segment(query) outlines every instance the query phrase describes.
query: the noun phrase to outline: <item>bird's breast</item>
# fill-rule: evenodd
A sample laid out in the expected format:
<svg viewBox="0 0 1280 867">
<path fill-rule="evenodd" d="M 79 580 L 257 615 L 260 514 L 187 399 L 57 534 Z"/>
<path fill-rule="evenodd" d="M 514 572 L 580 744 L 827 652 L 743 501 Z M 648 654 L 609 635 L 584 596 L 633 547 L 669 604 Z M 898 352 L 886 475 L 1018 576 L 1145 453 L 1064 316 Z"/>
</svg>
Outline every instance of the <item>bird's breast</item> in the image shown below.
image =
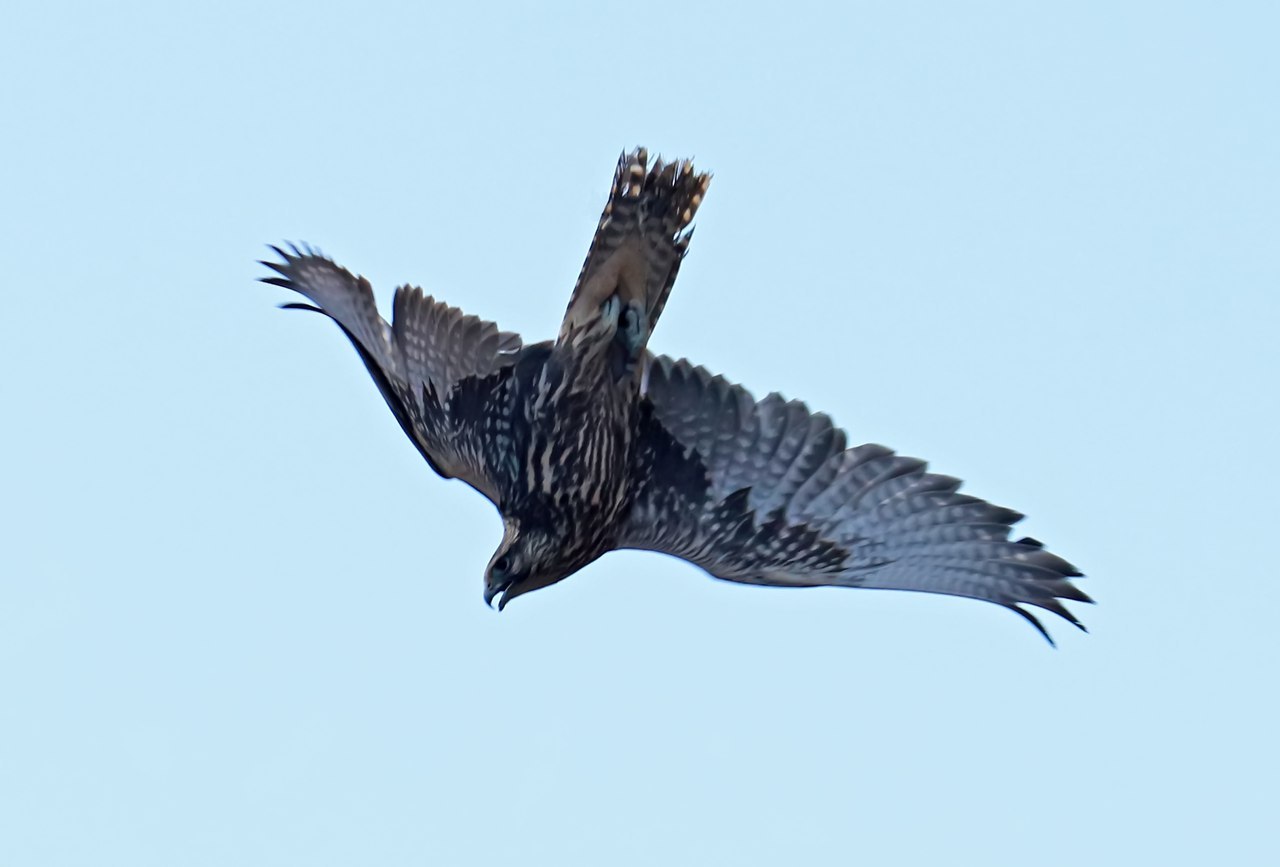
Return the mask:
<svg viewBox="0 0 1280 867">
<path fill-rule="evenodd" d="M 628 479 L 635 406 L 633 390 L 611 382 L 592 389 L 581 389 L 550 376 L 526 405 L 528 438 L 524 456 L 524 490 L 528 497 L 524 510 L 564 536 L 566 546 L 607 550 L 628 502 Z"/>
</svg>

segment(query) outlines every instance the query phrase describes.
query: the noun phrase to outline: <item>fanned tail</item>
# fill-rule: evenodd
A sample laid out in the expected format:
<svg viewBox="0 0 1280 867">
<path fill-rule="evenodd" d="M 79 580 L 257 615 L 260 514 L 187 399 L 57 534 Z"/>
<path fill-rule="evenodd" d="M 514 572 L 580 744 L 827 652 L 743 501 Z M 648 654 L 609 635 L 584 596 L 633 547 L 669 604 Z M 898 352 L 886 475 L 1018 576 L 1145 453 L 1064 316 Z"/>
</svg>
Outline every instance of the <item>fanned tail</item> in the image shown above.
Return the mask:
<svg viewBox="0 0 1280 867">
<path fill-rule="evenodd" d="M 650 162 L 647 149 L 639 148 L 619 158 L 610 195 L 568 306 L 560 333 L 561 344 L 620 333 L 631 358 L 639 357 L 663 309 L 692 236 L 691 223 L 709 187 L 711 175 L 696 172 L 690 160 L 665 162 L 659 157 Z"/>
</svg>

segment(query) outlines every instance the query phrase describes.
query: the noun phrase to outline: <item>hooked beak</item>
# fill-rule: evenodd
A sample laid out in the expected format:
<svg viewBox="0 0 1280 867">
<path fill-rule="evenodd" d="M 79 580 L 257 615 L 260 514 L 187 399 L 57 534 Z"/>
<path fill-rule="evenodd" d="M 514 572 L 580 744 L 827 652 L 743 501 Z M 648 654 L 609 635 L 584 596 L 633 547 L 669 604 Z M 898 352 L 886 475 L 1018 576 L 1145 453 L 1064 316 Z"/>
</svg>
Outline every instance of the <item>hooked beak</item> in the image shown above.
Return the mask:
<svg viewBox="0 0 1280 867">
<path fill-rule="evenodd" d="M 484 601 L 490 608 L 494 607 L 493 602 L 494 598 L 501 594 L 505 587 L 494 585 L 486 585 L 484 593 Z M 498 610 L 501 611 L 503 603 L 500 601 Z"/>
<path fill-rule="evenodd" d="M 531 585 L 526 581 L 522 583 L 518 580 L 519 576 L 506 578 L 486 586 L 484 597 L 486 603 L 493 609 L 495 598 L 497 601 L 496 608 L 500 613 L 515 598 L 537 588 L 537 584 Z"/>
<path fill-rule="evenodd" d="M 498 599 L 496 609 L 501 612 L 514 596 L 510 591 L 515 583 L 512 578 L 504 578 L 491 583 L 487 583 L 484 592 L 484 601 L 490 608 L 494 608 L 494 599 Z"/>
</svg>

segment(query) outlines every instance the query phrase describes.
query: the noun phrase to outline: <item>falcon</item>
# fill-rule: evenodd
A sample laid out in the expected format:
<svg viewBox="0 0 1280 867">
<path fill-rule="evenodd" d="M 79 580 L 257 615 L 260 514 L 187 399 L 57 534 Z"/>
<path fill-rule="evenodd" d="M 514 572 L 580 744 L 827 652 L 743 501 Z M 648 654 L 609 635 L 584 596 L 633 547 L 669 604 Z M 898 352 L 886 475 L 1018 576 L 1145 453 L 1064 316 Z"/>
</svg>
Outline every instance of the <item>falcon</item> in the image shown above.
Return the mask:
<svg viewBox="0 0 1280 867">
<path fill-rule="evenodd" d="M 514 598 L 560 581 L 613 549 L 655 550 L 689 561 L 717 578 L 749 584 L 794 587 L 835 586 L 920 591 L 986 600 L 1016 611 L 1053 643 L 1030 607 L 1051 612 L 1084 629 L 1061 600 L 1093 601 L 1070 581 L 1081 573 L 1032 538 L 1009 539 L 1020 514 L 958 491 L 960 480 L 928 471 L 924 462 L 871 443 L 852 447 L 828 416 L 774 393 L 758 401 L 744 388 L 687 361 L 652 355 L 646 348 L 689 247 L 693 220 L 711 181 L 687 160 L 666 162 L 639 148 L 620 157 L 608 200 L 555 340 L 526 345 L 519 336 L 405 285 L 395 290 L 390 323 L 377 310 L 371 284 L 307 246 L 272 247 L 280 261 L 261 262 L 276 273 L 261 280 L 295 291 L 308 301 L 281 306 L 318 312 L 332 319 L 349 338 L 403 429 L 431 467 L 444 478 L 459 478 L 491 500 L 503 519 L 503 536 L 484 573 L 484 601 L 501 609 Z"/>
</svg>

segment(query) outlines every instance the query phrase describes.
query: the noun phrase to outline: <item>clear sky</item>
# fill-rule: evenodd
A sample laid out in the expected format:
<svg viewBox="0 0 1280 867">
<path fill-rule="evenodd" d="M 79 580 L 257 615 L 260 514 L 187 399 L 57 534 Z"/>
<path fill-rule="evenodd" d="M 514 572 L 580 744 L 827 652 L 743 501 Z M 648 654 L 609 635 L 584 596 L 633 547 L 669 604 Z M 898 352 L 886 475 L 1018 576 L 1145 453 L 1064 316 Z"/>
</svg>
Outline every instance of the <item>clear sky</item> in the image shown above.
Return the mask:
<svg viewBox="0 0 1280 867">
<path fill-rule="evenodd" d="M 1273 3 L 1073 2 L 646 5 L 8 3 L 0 19 L 0 398 L 0 864 L 16 865 L 1276 864 L 1276 509 L 1280 300 L 1280 14 Z M 342 334 L 320 318 L 275 310 L 289 293 L 256 283 L 264 243 L 305 239 L 371 279 L 383 302 L 405 280 L 536 340 L 553 334 L 603 203 L 617 153 L 638 143 L 716 172 L 690 254 L 652 346 L 831 413 L 857 441 L 881 442 L 966 480 L 966 490 L 1029 514 L 1021 529 L 1081 566 L 1099 606 L 1076 606 L 1092 634 L 1053 622 L 1057 652 L 1008 611 L 966 600 L 869 591 L 756 589 L 719 582 L 670 557 L 617 553 L 497 614 L 482 605 L 482 572 L 501 531 L 491 506 L 460 483 L 438 480 L 404 437 Z"/>
</svg>

